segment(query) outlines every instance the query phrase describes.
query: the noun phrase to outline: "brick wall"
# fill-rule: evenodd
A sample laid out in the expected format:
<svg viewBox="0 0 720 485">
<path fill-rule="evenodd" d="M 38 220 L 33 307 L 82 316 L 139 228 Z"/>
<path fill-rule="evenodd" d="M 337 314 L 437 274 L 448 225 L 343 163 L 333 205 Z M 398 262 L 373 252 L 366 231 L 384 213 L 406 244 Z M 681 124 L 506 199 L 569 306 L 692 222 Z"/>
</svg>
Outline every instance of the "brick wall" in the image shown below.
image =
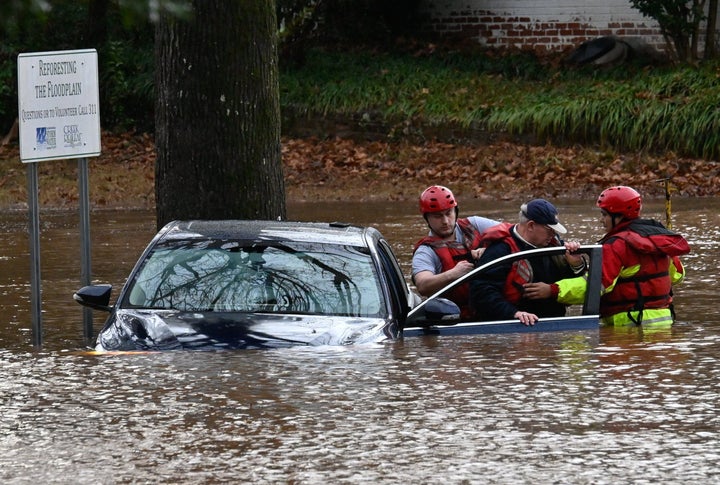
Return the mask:
<svg viewBox="0 0 720 485">
<path fill-rule="evenodd" d="M 665 43 L 654 20 L 643 16 L 638 10 L 632 8 L 628 0 L 607 0 L 603 2 L 570 0 L 421 0 L 421 10 L 429 19 L 428 28 L 440 34 L 452 34 L 477 40 L 480 44 L 492 47 L 509 47 L 542 51 L 564 51 L 578 45 L 586 40 L 607 35 L 616 35 L 622 37 L 640 37 L 647 43 L 661 50 L 665 50 Z"/>
</svg>

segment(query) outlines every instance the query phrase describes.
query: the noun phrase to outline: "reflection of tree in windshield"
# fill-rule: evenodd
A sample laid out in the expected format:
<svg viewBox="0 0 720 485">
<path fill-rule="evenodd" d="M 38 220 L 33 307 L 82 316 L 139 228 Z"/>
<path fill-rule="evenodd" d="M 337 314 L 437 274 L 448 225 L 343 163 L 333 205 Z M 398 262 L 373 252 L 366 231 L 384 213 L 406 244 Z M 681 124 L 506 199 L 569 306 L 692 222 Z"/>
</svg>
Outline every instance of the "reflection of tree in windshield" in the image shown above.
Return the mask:
<svg viewBox="0 0 720 485">
<path fill-rule="evenodd" d="M 378 281 L 370 256 L 357 247 L 312 244 L 254 245 L 243 247 L 236 244 L 205 243 L 187 242 L 182 245 L 175 243 L 172 248 L 159 248 L 152 253 L 135 279 L 129 295 L 129 304 L 134 307 L 175 309 L 186 311 L 224 311 L 323 314 L 350 316 L 378 316 L 381 307 Z"/>
</svg>

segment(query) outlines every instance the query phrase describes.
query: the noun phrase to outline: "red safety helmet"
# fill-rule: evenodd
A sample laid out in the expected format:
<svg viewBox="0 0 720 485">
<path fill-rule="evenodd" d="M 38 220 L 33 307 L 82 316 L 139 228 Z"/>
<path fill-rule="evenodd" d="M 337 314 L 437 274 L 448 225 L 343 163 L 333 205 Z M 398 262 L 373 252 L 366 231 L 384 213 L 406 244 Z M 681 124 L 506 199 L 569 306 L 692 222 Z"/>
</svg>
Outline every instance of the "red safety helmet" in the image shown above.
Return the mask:
<svg viewBox="0 0 720 485">
<path fill-rule="evenodd" d="M 458 205 L 452 192 L 446 187 L 437 185 L 433 185 L 423 191 L 420 197 L 419 203 L 421 213 L 438 212 L 446 210 L 455 207 Z"/>
<path fill-rule="evenodd" d="M 622 216 L 626 219 L 634 219 L 639 217 L 642 206 L 641 196 L 637 191 L 630 187 L 626 186 L 615 186 L 604 190 L 599 196 L 596 205 L 600 208 L 611 214 L 618 214 Z"/>
</svg>

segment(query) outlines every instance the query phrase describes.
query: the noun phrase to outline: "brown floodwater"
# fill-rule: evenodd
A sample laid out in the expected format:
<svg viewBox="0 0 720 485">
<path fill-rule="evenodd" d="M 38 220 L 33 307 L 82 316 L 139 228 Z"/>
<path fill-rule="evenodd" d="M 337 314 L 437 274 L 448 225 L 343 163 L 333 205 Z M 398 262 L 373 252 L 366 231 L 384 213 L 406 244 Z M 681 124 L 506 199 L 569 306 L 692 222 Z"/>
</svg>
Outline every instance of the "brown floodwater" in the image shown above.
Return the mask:
<svg viewBox="0 0 720 485">
<path fill-rule="evenodd" d="M 720 313 L 715 305 L 720 259 L 720 199 L 673 199 L 673 228 L 686 236 L 694 252 L 683 259 L 689 276 L 674 295 L 679 320 L 672 329 L 649 333 L 636 328 L 523 335 L 483 335 L 445 338 L 427 337 L 363 346 L 224 352 L 178 352 L 101 356 L 85 351 L 81 308 L 71 298 L 80 281 L 79 213 L 71 211 L 50 211 L 40 214 L 43 346 L 33 348 L 30 311 L 27 213 L 9 211 L 0 216 L 0 350 L 2 413 L 0 420 L 0 482 L 5 483 L 374 483 L 647 483 L 711 483 L 720 480 L 717 443 L 720 439 Z M 91 214 L 92 280 L 120 286 L 155 231 L 154 213 L 141 211 L 98 211 Z M 412 202 L 291 204 L 288 213 L 290 219 L 346 222 L 377 227 L 392 244 L 404 269 L 409 272 L 412 245 L 427 229 Z M 572 238 L 589 244 L 603 235 L 593 200 L 558 200 L 557 205 Z M 513 221 L 517 214 L 517 202 L 462 200 L 461 215 L 479 214 Z M 665 221 L 663 200 L 646 202 L 644 214 Z M 102 324 L 102 314 L 95 313 L 95 330 Z"/>
</svg>

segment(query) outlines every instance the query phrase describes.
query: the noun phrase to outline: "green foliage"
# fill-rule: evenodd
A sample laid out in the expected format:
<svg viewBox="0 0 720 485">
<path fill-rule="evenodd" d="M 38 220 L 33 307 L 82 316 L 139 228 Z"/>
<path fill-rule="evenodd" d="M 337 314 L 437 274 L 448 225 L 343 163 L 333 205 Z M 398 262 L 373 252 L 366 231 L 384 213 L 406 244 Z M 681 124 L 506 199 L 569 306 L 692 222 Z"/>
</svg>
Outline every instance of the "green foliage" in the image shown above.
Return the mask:
<svg viewBox="0 0 720 485">
<path fill-rule="evenodd" d="M 0 6 L 0 34 L 4 39 L 0 52 L 0 79 L 2 83 L 0 90 L 0 129 L 5 130 L 11 125 L 17 115 L 17 57 L 19 53 L 70 49 L 81 44 L 80 33 L 84 31 L 84 6 L 70 0 L 56 0 L 52 3 L 61 8 L 53 15 L 49 15 L 51 8 L 50 2 L 36 0 L 14 0 Z"/>
<path fill-rule="evenodd" d="M 11 126 L 17 114 L 17 75 L 15 63 L 10 61 L 12 52 L 8 52 L 7 46 L 0 46 L 0 134 L 5 133 Z"/>
<path fill-rule="evenodd" d="M 6 39 L 16 37 L 24 28 L 28 21 L 46 21 L 48 14 L 51 9 L 50 3 L 44 0 L 5 0 L 0 5 L 0 35 Z"/>
<path fill-rule="evenodd" d="M 276 0 L 276 16 L 278 23 L 279 36 L 281 40 L 286 37 L 292 38 L 295 35 L 295 31 L 301 29 L 309 22 L 314 22 L 318 11 L 321 0 Z"/>
<path fill-rule="evenodd" d="M 518 78 L 537 80 L 543 70 L 536 61 L 530 68 L 506 58 L 496 62 L 470 57 L 455 57 L 433 56 L 415 57 L 403 54 L 358 52 L 352 54 L 315 50 L 309 53 L 306 68 L 285 71 L 281 76 L 281 100 L 283 104 L 300 112 L 326 115 L 332 113 L 349 114 L 367 112 L 380 113 L 389 119 L 403 120 L 421 117 L 424 123 L 437 124 L 450 121 L 465 125 L 481 121 L 491 104 L 504 102 L 505 96 L 494 88 L 501 78 L 511 84 Z"/>
<path fill-rule="evenodd" d="M 700 23 L 705 19 L 704 10 L 705 0 L 631 0 L 631 5 L 640 11 L 644 16 L 655 19 L 658 23 L 663 34 L 672 39 L 676 56 L 681 61 L 686 62 L 697 58 L 697 53 L 693 46 L 697 44 Z"/>
<path fill-rule="evenodd" d="M 98 51 L 100 107 L 103 128 L 116 129 L 135 128 L 152 132 L 154 123 L 153 108 L 154 104 L 153 89 L 153 26 L 146 18 L 158 9 L 181 8 L 185 0 L 159 2 L 151 12 L 148 2 L 132 2 L 136 10 L 121 10 L 113 3 L 104 17 L 105 37 L 97 41 L 90 38 L 89 30 L 88 3 L 75 0 L 53 0 L 48 2 L 15 0 L 2 8 L 15 22 L 0 22 L 5 41 L 0 48 L 0 131 L 9 128 L 17 114 L 17 57 L 19 53 L 94 48 Z"/>
<path fill-rule="evenodd" d="M 672 150 L 684 155 L 720 159 L 720 65 L 708 61 L 698 67 L 662 68 L 627 64 L 615 69 L 578 68 L 568 69 L 552 67 L 528 53 L 498 54 L 490 51 L 442 48 L 426 43 L 409 41 L 404 45 L 394 42 L 391 49 L 303 49 L 303 63 L 281 63 L 281 102 L 284 112 L 312 116 L 338 116 L 386 126 L 389 134 L 421 133 L 425 127 L 440 126 L 493 130 L 521 135 L 532 134 L 542 140 L 590 144 L 631 150 Z M 99 61 L 102 124 L 105 129 L 131 129 L 154 131 L 153 26 L 146 18 L 153 12 L 143 9 L 130 16 L 114 7 L 107 14 L 107 40 L 97 45 Z M 17 114 L 17 53 L 90 47 L 82 35 L 87 21 L 87 3 L 73 0 L 52 0 L 53 15 L 17 15 L 17 11 L 9 11 L 14 22 L 0 22 L 5 39 L 0 48 L 0 129 L 7 130 Z M 336 3 L 331 10 L 349 24 L 356 10 L 350 0 Z M 323 5 L 326 0 L 282 0 L 292 8 Z M 324 35 L 337 39 L 340 32 L 334 30 Z M 384 4 L 378 0 L 366 0 L 381 9 Z M 361 30 L 366 20 L 358 19 L 356 30 Z M 183 4 L 182 0 L 157 4 Z M 389 32 L 388 22 L 379 30 Z M 323 18 L 336 18 L 324 11 Z M 348 10 L 336 9 L 341 4 Z"/>
<path fill-rule="evenodd" d="M 108 42 L 103 50 L 103 55 L 99 57 L 100 62 L 99 71 L 101 90 L 101 116 L 104 127 L 117 130 L 126 129 L 135 129 L 145 132 L 154 132 L 154 79 L 153 75 L 154 59 L 152 48 L 147 45 L 136 46 L 120 40 L 114 40 Z"/>
<path fill-rule="evenodd" d="M 314 50 L 308 56 L 306 66 L 301 69 L 288 69 L 281 72 L 281 102 L 284 108 L 295 113 L 315 116 L 344 115 L 384 124 L 391 127 L 453 126 L 485 129 L 520 135 L 533 134 L 541 140 L 590 144 L 629 150 L 671 150 L 682 154 L 715 159 L 720 157 L 720 91 L 716 88 L 720 66 L 708 63 L 700 67 L 666 68 L 640 68 L 629 64 L 613 70 L 592 71 L 553 69 L 527 58 L 522 62 L 512 62 L 505 58 L 449 53 L 441 55 L 417 56 L 394 53 L 345 53 Z"/>
<path fill-rule="evenodd" d="M 628 150 L 670 150 L 688 155 L 715 159 L 720 157 L 720 145 L 716 128 L 720 122 L 720 93 L 717 89 L 717 75 L 715 66 L 699 68 L 688 67 L 678 70 L 660 70 L 638 73 L 622 82 L 612 81 L 582 85 L 582 92 L 577 89 L 565 89 L 562 83 L 528 97 L 510 109 L 494 111 L 488 118 L 488 127 L 495 129 L 504 129 L 516 133 L 531 132 L 542 138 L 593 143 Z"/>
<path fill-rule="evenodd" d="M 416 30 L 423 20 L 419 10 L 420 0 L 308 0 L 276 0 L 276 7 L 280 45 L 280 58 L 285 65 L 303 65 L 307 49 L 315 44 L 342 46 L 355 49 L 359 46 L 385 48 L 395 42 L 399 37 L 417 34 Z"/>
</svg>

